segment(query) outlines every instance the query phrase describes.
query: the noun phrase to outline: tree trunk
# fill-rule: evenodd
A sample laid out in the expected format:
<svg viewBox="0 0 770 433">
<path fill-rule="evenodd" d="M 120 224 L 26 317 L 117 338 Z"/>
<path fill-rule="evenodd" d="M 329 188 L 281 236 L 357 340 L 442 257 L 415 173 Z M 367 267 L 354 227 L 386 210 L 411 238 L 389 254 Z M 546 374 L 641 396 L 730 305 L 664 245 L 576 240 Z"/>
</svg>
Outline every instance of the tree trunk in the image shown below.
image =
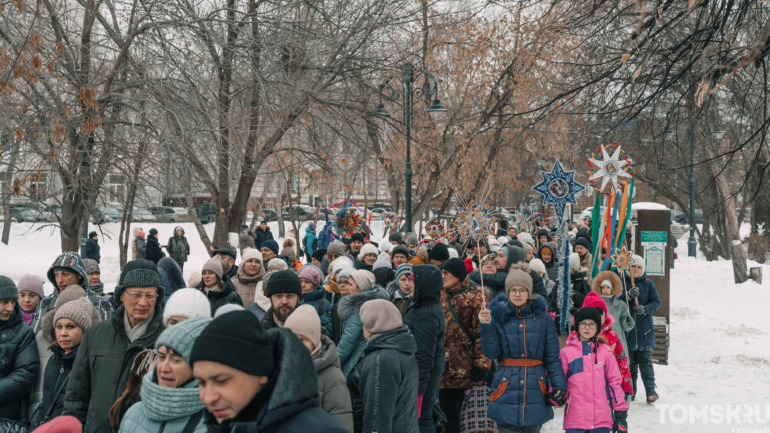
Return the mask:
<svg viewBox="0 0 770 433">
<path fill-rule="evenodd" d="M 10 160 L 7 165 L 7 168 L 4 174 L 3 185 L 2 198 L 4 218 L 4 224 L 2 236 L 2 242 L 6 245 L 8 245 L 12 221 L 12 215 L 9 202 L 13 193 L 12 189 L 14 168 L 15 167 L 19 152 L 19 145 L 11 147 L 11 151 Z"/>
<path fill-rule="evenodd" d="M 123 217 L 121 223 L 121 229 L 119 237 L 120 265 L 121 272 L 128 260 L 128 247 L 131 243 L 131 237 L 132 233 L 129 229 L 131 224 L 133 208 L 138 184 L 138 179 L 141 168 L 141 163 L 142 157 L 139 155 L 135 156 L 134 168 L 130 182 L 128 194 L 128 199 L 124 209 Z"/>
</svg>

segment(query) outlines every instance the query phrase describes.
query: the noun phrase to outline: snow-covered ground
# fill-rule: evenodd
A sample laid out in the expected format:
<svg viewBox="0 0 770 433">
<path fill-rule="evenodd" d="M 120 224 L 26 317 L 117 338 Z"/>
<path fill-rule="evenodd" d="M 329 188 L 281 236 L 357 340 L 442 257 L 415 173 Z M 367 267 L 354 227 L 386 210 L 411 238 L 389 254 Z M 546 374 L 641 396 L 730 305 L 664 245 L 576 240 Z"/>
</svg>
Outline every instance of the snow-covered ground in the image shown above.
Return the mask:
<svg viewBox="0 0 770 433">
<path fill-rule="evenodd" d="M 770 347 L 767 343 L 769 331 L 766 310 L 770 302 L 770 290 L 751 281 L 738 285 L 734 284 L 731 262 L 722 260 L 709 263 L 700 257 L 696 259 L 687 258 L 687 233 L 679 241 L 678 256 L 672 279 L 669 365 L 655 365 L 656 381 L 660 398 L 658 405 L 649 405 L 644 402 L 644 392 L 640 391 L 640 399 L 631 403 L 629 414 L 629 431 L 674 432 L 770 432 Z M 59 231 L 48 228 L 37 232 L 30 224 L 13 224 L 10 245 L 0 244 L 1 273 L 17 281 L 27 272 L 43 276 L 60 251 Z M 100 238 L 102 259 L 101 268 L 106 290 L 114 286 L 119 277 L 118 224 L 104 224 Z M 185 280 L 194 271 L 199 271 L 208 257 L 193 224 L 180 224 L 186 232 L 191 248 L 191 257 L 184 270 Z M 176 224 L 141 224 L 147 233 L 151 227 L 158 229 L 162 245 L 166 243 Z M 543 427 L 544 432 L 562 432 L 562 410 L 556 410 L 557 417 Z M 373 222 L 373 239 L 378 242 L 383 232 L 382 222 Z M 702 410 L 708 404 L 709 417 L 693 412 Z M 270 227 L 277 239 L 277 222 L 271 222 Z M 765 265 L 764 273 L 770 278 L 770 269 Z M 50 293 L 54 288 L 48 283 L 45 292 Z M 205 228 L 211 235 L 214 227 L 210 225 Z M 748 233 L 747 226 L 742 228 L 742 236 Z M 748 413 L 752 422 L 746 422 Z M 304 236 L 304 225 L 300 230 Z"/>
</svg>

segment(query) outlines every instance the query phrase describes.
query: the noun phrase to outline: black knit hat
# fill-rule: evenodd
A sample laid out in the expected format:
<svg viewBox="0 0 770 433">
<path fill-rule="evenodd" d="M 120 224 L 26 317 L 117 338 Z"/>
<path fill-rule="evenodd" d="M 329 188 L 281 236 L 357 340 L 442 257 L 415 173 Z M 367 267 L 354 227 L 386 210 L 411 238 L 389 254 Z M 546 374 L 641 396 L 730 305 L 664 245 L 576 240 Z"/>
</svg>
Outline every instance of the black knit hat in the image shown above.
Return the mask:
<svg viewBox="0 0 770 433">
<path fill-rule="evenodd" d="M 441 269 L 446 271 L 454 276 L 461 282 L 465 281 L 467 277 L 467 269 L 464 261 L 457 258 L 452 258 L 443 262 Z"/>
<path fill-rule="evenodd" d="M 296 273 L 292 271 L 287 270 L 277 272 L 272 275 L 269 280 L 264 294 L 269 298 L 274 294 L 287 293 L 292 293 L 298 296 L 302 296 L 302 289 L 300 280 Z"/>
<path fill-rule="evenodd" d="M 273 348 L 267 331 L 254 314 L 248 311 L 243 310 L 229 312 L 218 317 L 206 326 L 194 342 L 190 356 L 190 367 L 197 361 L 209 361 L 219 363 L 254 376 L 270 376 L 273 372 Z"/>
<path fill-rule="evenodd" d="M 161 279 L 156 265 L 151 261 L 144 259 L 139 259 L 128 262 L 125 266 L 119 278 L 118 284 L 115 289 L 114 296 L 117 305 L 121 305 L 120 297 L 125 289 L 131 287 L 143 287 L 141 288 L 156 287 L 158 296 L 162 300 L 165 294 L 165 290 L 161 285 Z"/>
<path fill-rule="evenodd" d="M 89 239 L 90 238 L 92 238 L 98 235 L 96 231 L 93 231 L 88 234 Z"/>
<path fill-rule="evenodd" d="M 397 232 L 396 232 L 389 234 L 389 240 L 391 241 L 395 241 L 401 244 L 404 242 L 401 233 Z"/>
<path fill-rule="evenodd" d="M 360 232 L 356 232 L 358 233 L 354 233 L 351 237 L 350 240 L 351 244 L 353 241 L 359 241 L 363 243 L 365 242 L 365 240 L 364 235 Z"/>
<path fill-rule="evenodd" d="M 579 330 L 579 325 L 582 321 L 587 320 L 593 321 L 597 327 L 597 336 L 601 331 L 601 327 L 602 323 L 601 319 L 601 315 L 596 308 L 592 307 L 584 307 L 579 309 L 576 313 L 573 312 L 574 317 L 575 321 L 575 326 L 576 330 Z"/>
<path fill-rule="evenodd" d="M 508 241 L 508 245 L 512 245 L 516 246 L 520 248 L 523 248 L 523 245 L 518 239 L 514 238 L 513 238 Z"/>
<path fill-rule="evenodd" d="M 327 254 L 327 250 L 323 249 L 317 249 L 319 250 L 315 250 L 312 254 L 311 257 L 321 262 L 323 261 L 323 257 Z"/>
<path fill-rule="evenodd" d="M 589 242 L 586 238 L 582 237 L 578 237 L 575 242 L 575 246 L 579 245 L 584 247 L 585 248 L 589 251 L 591 250 L 591 247 Z"/>
<path fill-rule="evenodd" d="M 428 255 L 431 260 L 437 260 L 442 262 L 449 259 L 450 257 L 448 249 L 444 244 L 438 243 L 432 248 L 428 251 Z"/>
<path fill-rule="evenodd" d="M 396 245 L 392 250 L 392 255 L 395 256 L 396 254 L 400 254 L 404 256 L 408 259 L 410 258 L 410 252 L 408 248 L 402 245 Z"/>
<path fill-rule="evenodd" d="M 514 245 L 510 245 L 507 247 L 509 251 L 508 258 L 508 264 L 510 265 L 517 264 L 522 262 L 526 262 L 527 255 L 523 248 Z"/>
</svg>

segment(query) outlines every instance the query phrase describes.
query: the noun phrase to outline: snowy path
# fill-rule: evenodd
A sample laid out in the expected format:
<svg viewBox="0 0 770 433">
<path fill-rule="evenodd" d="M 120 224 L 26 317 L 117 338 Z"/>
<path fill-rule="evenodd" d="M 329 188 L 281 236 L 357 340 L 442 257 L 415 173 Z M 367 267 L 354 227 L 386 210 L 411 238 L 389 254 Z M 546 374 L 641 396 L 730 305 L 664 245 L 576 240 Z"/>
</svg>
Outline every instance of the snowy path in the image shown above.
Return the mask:
<svg viewBox="0 0 770 433">
<path fill-rule="evenodd" d="M 686 234 L 679 242 L 679 258 L 672 273 L 671 316 L 671 345 L 668 366 L 654 366 L 661 401 L 656 406 L 645 404 L 642 391 L 640 401 L 632 402 L 629 417 L 629 431 L 674 432 L 730 432 L 751 431 L 770 432 L 770 414 L 763 405 L 770 404 L 770 352 L 767 307 L 770 303 L 770 290 L 751 281 L 739 286 L 733 283 L 732 269 L 730 261 L 709 262 L 686 258 Z M 43 276 L 60 250 L 58 230 L 29 231 L 29 224 L 13 224 L 10 247 L 0 244 L 1 273 L 17 281 L 27 272 Z M 723 424 L 696 422 L 674 423 L 668 415 L 662 425 L 660 406 L 665 405 L 692 405 L 697 411 L 708 405 L 761 404 L 760 417 L 769 420 L 765 423 L 737 424 L 735 419 Z M 118 259 L 117 224 L 107 224 L 101 227 L 112 239 L 105 243 L 100 236 L 102 258 L 102 278 L 108 291 L 119 280 Z M 192 254 L 184 270 L 185 280 L 194 271 L 199 271 L 208 257 L 192 223 L 180 224 L 186 231 Z M 159 230 L 161 243 L 165 244 L 176 224 L 141 224 L 145 231 L 155 227 Z M 562 410 L 557 410 L 556 418 L 544 426 L 543 432 L 562 432 Z M 372 224 L 376 241 L 382 233 L 382 222 Z M 277 239 L 277 222 L 269 224 Z M 770 268 L 765 266 L 764 272 L 770 279 Z M 48 283 L 45 292 L 50 293 L 54 288 Z M 683 417 L 680 408 L 673 416 Z M 741 422 L 746 411 L 740 410 Z M 206 229 L 213 233 L 213 224 Z"/>
</svg>

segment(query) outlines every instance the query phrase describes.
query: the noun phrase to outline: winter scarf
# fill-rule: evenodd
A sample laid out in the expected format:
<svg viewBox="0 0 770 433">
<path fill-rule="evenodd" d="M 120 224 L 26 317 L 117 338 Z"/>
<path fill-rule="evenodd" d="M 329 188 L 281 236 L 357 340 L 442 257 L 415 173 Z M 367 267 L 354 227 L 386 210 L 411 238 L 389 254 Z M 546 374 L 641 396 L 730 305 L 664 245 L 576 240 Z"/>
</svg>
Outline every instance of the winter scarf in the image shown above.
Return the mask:
<svg viewBox="0 0 770 433">
<path fill-rule="evenodd" d="M 238 270 L 235 277 L 231 279 L 236 291 L 241 297 L 243 305 L 248 306 L 261 296 L 264 297 L 257 289 L 260 281 L 262 281 L 265 274 L 265 268 L 261 265 L 257 274 L 253 276 L 250 276 L 245 273 L 243 265 Z"/>
<path fill-rule="evenodd" d="M 146 319 L 141 321 L 132 329 L 128 317 L 128 313 L 124 311 L 124 328 L 127 336 L 131 344 L 132 343 L 139 338 L 144 334 L 153 318 L 152 315 Z"/>
<path fill-rule="evenodd" d="M 35 317 L 35 311 L 31 312 L 28 313 L 22 310 L 23 320 L 27 325 L 31 325 L 31 324 Z"/>
<path fill-rule="evenodd" d="M 172 420 L 192 415 L 202 410 L 204 406 L 200 399 L 198 384 L 196 380 L 191 380 L 186 384 L 178 388 L 168 388 L 162 387 L 155 381 L 156 371 L 151 374 L 147 374 L 143 377 L 140 391 L 141 401 L 144 403 L 142 409 L 147 417 L 155 421 L 160 422 Z"/>
</svg>

